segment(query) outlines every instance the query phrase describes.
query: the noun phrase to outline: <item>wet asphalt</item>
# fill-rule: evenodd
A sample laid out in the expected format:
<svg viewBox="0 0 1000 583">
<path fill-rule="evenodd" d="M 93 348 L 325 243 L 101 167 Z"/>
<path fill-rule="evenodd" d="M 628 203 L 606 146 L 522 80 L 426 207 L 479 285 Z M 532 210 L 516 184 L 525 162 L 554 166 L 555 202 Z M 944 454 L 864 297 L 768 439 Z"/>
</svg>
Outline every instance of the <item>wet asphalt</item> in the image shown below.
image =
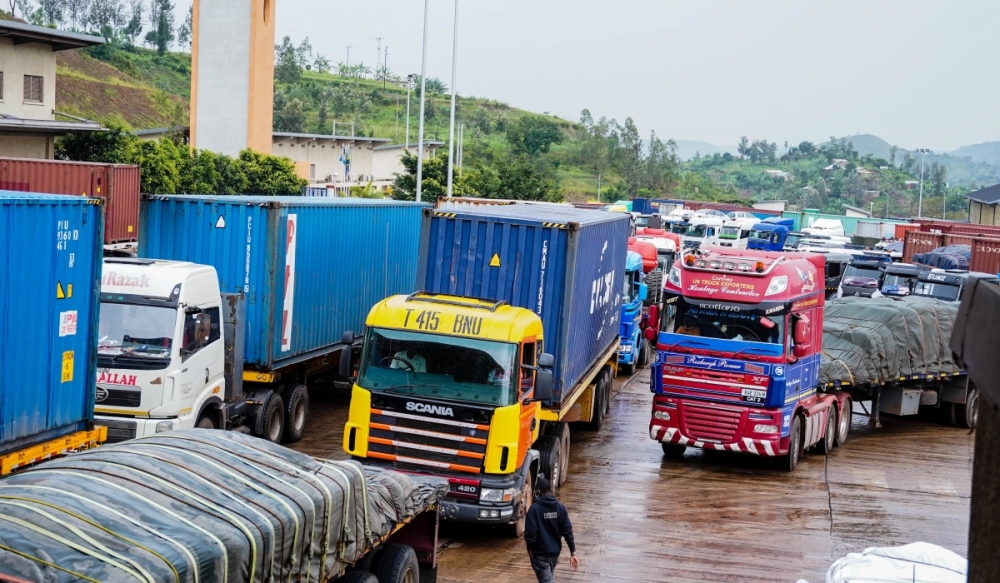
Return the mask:
<svg viewBox="0 0 1000 583">
<path fill-rule="evenodd" d="M 805 580 L 822 583 L 832 561 L 870 546 L 890 546 L 925 540 L 966 555 L 974 435 L 970 431 L 919 419 L 882 416 L 883 428 L 871 431 L 858 403 L 850 440 L 827 457 L 807 452 L 793 474 L 773 469 L 766 459 L 740 454 L 689 449 L 683 460 L 664 460 L 659 444 L 648 438 L 650 399 L 648 369 L 616 380 L 610 416 L 599 434 L 573 428 L 569 480 L 557 495 L 570 511 L 581 563 L 579 571 L 570 570 L 567 556 L 557 570 L 556 581 L 728 582 L 743 583 Z M 522 541 L 506 538 L 502 530 L 474 525 L 443 523 L 440 531 L 439 583 L 490 583 L 534 581 Z M 343 459 L 342 438 L 349 402 L 349 392 L 315 387 L 311 392 L 311 408 L 305 438 L 293 448 L 318 457 Z"/>
</svg>

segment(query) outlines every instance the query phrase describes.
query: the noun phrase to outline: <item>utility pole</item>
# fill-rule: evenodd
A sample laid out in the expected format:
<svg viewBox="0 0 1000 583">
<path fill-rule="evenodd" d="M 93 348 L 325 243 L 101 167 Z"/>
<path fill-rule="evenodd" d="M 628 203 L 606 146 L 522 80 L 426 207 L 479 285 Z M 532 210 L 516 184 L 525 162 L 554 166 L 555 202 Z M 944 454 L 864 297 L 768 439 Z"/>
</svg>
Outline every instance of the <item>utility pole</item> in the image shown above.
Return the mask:
<svg viewBox="0 0 1000 583">
<path fill-rule="evenodd" d="M 350 66 L 350 49 L 352 48 L 351 46 L 347 46 L 346 48 L 347 52 L 347 57 L 346 64 L 349 68 Z"/>
<path fill-rule="evenodd" d="M 926 153 L 931 151 L 927 149 L 922 148 L 917 151 L 921 153 L 920 183 L 919 186 L 918 213 L 918 218 L 922 218 L 922 197 L 923 187 L 924 165 L 924 157 Z"/>
<path fill-rule="evenodd" d="M 425 0 L 423 32 L 422 64 L 421 73 L 420 116 L 419 122 L 418 139 L 418 157 L 415 198 L 418 203 L 422 201 L 423 152 L 424 146 L 425 107 L 426 97 L 426 72 L 428 33 L 429 0 Z"/>
<path fill-rule="evenodd" d="M 382 62 L 382 48 L 381 44 L 382 42 L 382 38 L 378 36 L 377 41 L 377 55 L 375 63 L 376 63 L 376 70 L 378 64 Z"/>
<path fill-rule="evenodd" d="M 405 150 L 408 151 L 410 142 L 410 121 L 411 117 L 410 110 L 410 99 L 414 74 L 407 75 L 407 94 L 406 117 L 406 127 Z"/>
<path fill-rule="evenodd" d="M 452 197 L 453 191 L 454 155 L 455 147 L 455 125 L 456 105 L 457 89 L 456 85 L 457 81 L 457 61 L 458 39 L 458 16 L 459 0 L 455 0 L 455 10 L 453 40 L 453 59 L 451 87 L 451 101 L 450 124 L 448 171 L 447 184 L 447 197 Z"/>
<path fill-rule="evenodd" d="M 597 184 L 597 198 L 598 202 L 601 202 L 601 174 L 598 175 Z"/>
<path fill-rule="evenodd" d="M 383 54 L 383 95 L 386 90 L 387 78 L 388 74 L 387 61 L 388 47 L 387 45 Z"/>
</svg>

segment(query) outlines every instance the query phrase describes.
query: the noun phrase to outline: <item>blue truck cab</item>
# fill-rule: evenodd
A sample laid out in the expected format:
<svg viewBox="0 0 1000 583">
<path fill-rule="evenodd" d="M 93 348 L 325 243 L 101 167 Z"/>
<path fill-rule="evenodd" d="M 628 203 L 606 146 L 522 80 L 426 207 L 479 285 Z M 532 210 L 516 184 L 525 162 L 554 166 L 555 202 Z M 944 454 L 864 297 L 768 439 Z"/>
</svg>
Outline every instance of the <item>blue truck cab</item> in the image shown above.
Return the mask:
<svg viewBox="0 0 1000 583">
<path fill-rule="evenodd" d="M 794 220 L 789 218 L 772 217 L 763 220 L 753 226 L 748 243 L 748 249 L 754 250 L 773 251 L 783 251 L 788 235 L 794 228 Z"/>
<path fill-rule="evenodd" d="M 642 335 L 641 325 L 643 316 L 643 306 L 648 293 L 647 287 L 643 280 L 643 267 L 641 255 L 633 251 L 628 251 L 625 273 L 625 287 L 622 301 L 620 326 L 619 330 L 620 342 L 618 357 L 619 364 L 630 374 L 634 373 L 636 366 L 645 366 L 648 362 L 650 347 Z"/>
</svg>

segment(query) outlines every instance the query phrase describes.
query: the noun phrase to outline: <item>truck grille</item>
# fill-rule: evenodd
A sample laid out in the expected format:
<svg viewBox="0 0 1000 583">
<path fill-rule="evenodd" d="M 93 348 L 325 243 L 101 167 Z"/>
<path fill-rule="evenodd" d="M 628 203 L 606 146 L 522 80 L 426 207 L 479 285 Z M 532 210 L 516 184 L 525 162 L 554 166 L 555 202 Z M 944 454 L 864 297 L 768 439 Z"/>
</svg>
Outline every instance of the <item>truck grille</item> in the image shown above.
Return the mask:
<svg viewBox="0 0 1000 583">
<path fill-rule="evenodd" d="M 107 420 L 102 419 L 97 424 L 108 427 L 108 433 L 106 443 L 114 443 L 128 440 L 136 437 L 137 426 L 134 421 L 129 421 Z"/>
<path fill-rule="evenodd" d="M 392 461 L 400 469 L 415 469 L 425 472 L 452 472 L 479 473 L 483 470 L 489 426 L 471 423 L 438 419 L 380 409 L 372 409 L 368 449 L 370 457 Z"/>
<path fill-rule="evenodd" d="M 741 411 L 718 407 L 708 407 L 685 402 L 683 406 L 684 414 L 680 417 L 684 420 L 686 433 L 689 437 L 697 439 L 707 439 L 727 443 L 732 442 L 739 428 L 741 420 Z"/>
<path fill-rule="evenodd" d="M 139 407 L 141 402 L 141 390 L 106 389 L 106 397 L 97 404 L 100 406 Z"/>
</svg>

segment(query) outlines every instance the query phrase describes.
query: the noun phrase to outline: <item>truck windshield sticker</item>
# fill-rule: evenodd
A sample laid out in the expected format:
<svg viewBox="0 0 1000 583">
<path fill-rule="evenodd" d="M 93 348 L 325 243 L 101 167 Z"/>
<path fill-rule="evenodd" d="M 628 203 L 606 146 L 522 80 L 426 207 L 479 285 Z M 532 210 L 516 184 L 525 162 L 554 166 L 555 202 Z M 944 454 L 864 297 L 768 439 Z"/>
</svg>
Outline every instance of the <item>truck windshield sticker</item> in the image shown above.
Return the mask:
<svg viewBox="0 0 1000 583">
<path fill-rule="evenodd" d="M 468 336 L 481 336 L 485 317 L 461 314 L 452 314 L 447 312 L 427 310 L 406 309 L 401 327 L 425 331 L 438 332 L 448 332 L 454 334 Z"/>
<path fill-rule="evenodd" d="M 110 372 L 107 370 L 101 370 L 98 374 L 96 383 L 101 384 L 101 383 L 105 384 L 127 386 L 136 386 L 137 382 L 137 375 L 121 374 Z"/>
<path fill-rule="evenodd" d="M 102 286 L 133 288 L 146 288 L 150 287 L 150 281 L 147 275 L 133 276 L 129 276 L 121 275 L 115 272 L 111 271 L 104 274 L 102 278 Z"/>
<path fill-rule="evenodd" d="M 437 331 L 440 326 L 440 319 L 441 311 L 436 311 L 407 309 L 403 325 L 405 327 L 412 327 L 421 330 Z"/>
<path fill-rule="evenodd" d="M 286 237 L 286 252 L 285 277 L 281 350 L 286 351 L 291 350 L 291 338 L 293 318 L 295 277 L 295 262 L 297 231 L 297 214 L 289 214 L 287 218 Z"/>
</svg>

